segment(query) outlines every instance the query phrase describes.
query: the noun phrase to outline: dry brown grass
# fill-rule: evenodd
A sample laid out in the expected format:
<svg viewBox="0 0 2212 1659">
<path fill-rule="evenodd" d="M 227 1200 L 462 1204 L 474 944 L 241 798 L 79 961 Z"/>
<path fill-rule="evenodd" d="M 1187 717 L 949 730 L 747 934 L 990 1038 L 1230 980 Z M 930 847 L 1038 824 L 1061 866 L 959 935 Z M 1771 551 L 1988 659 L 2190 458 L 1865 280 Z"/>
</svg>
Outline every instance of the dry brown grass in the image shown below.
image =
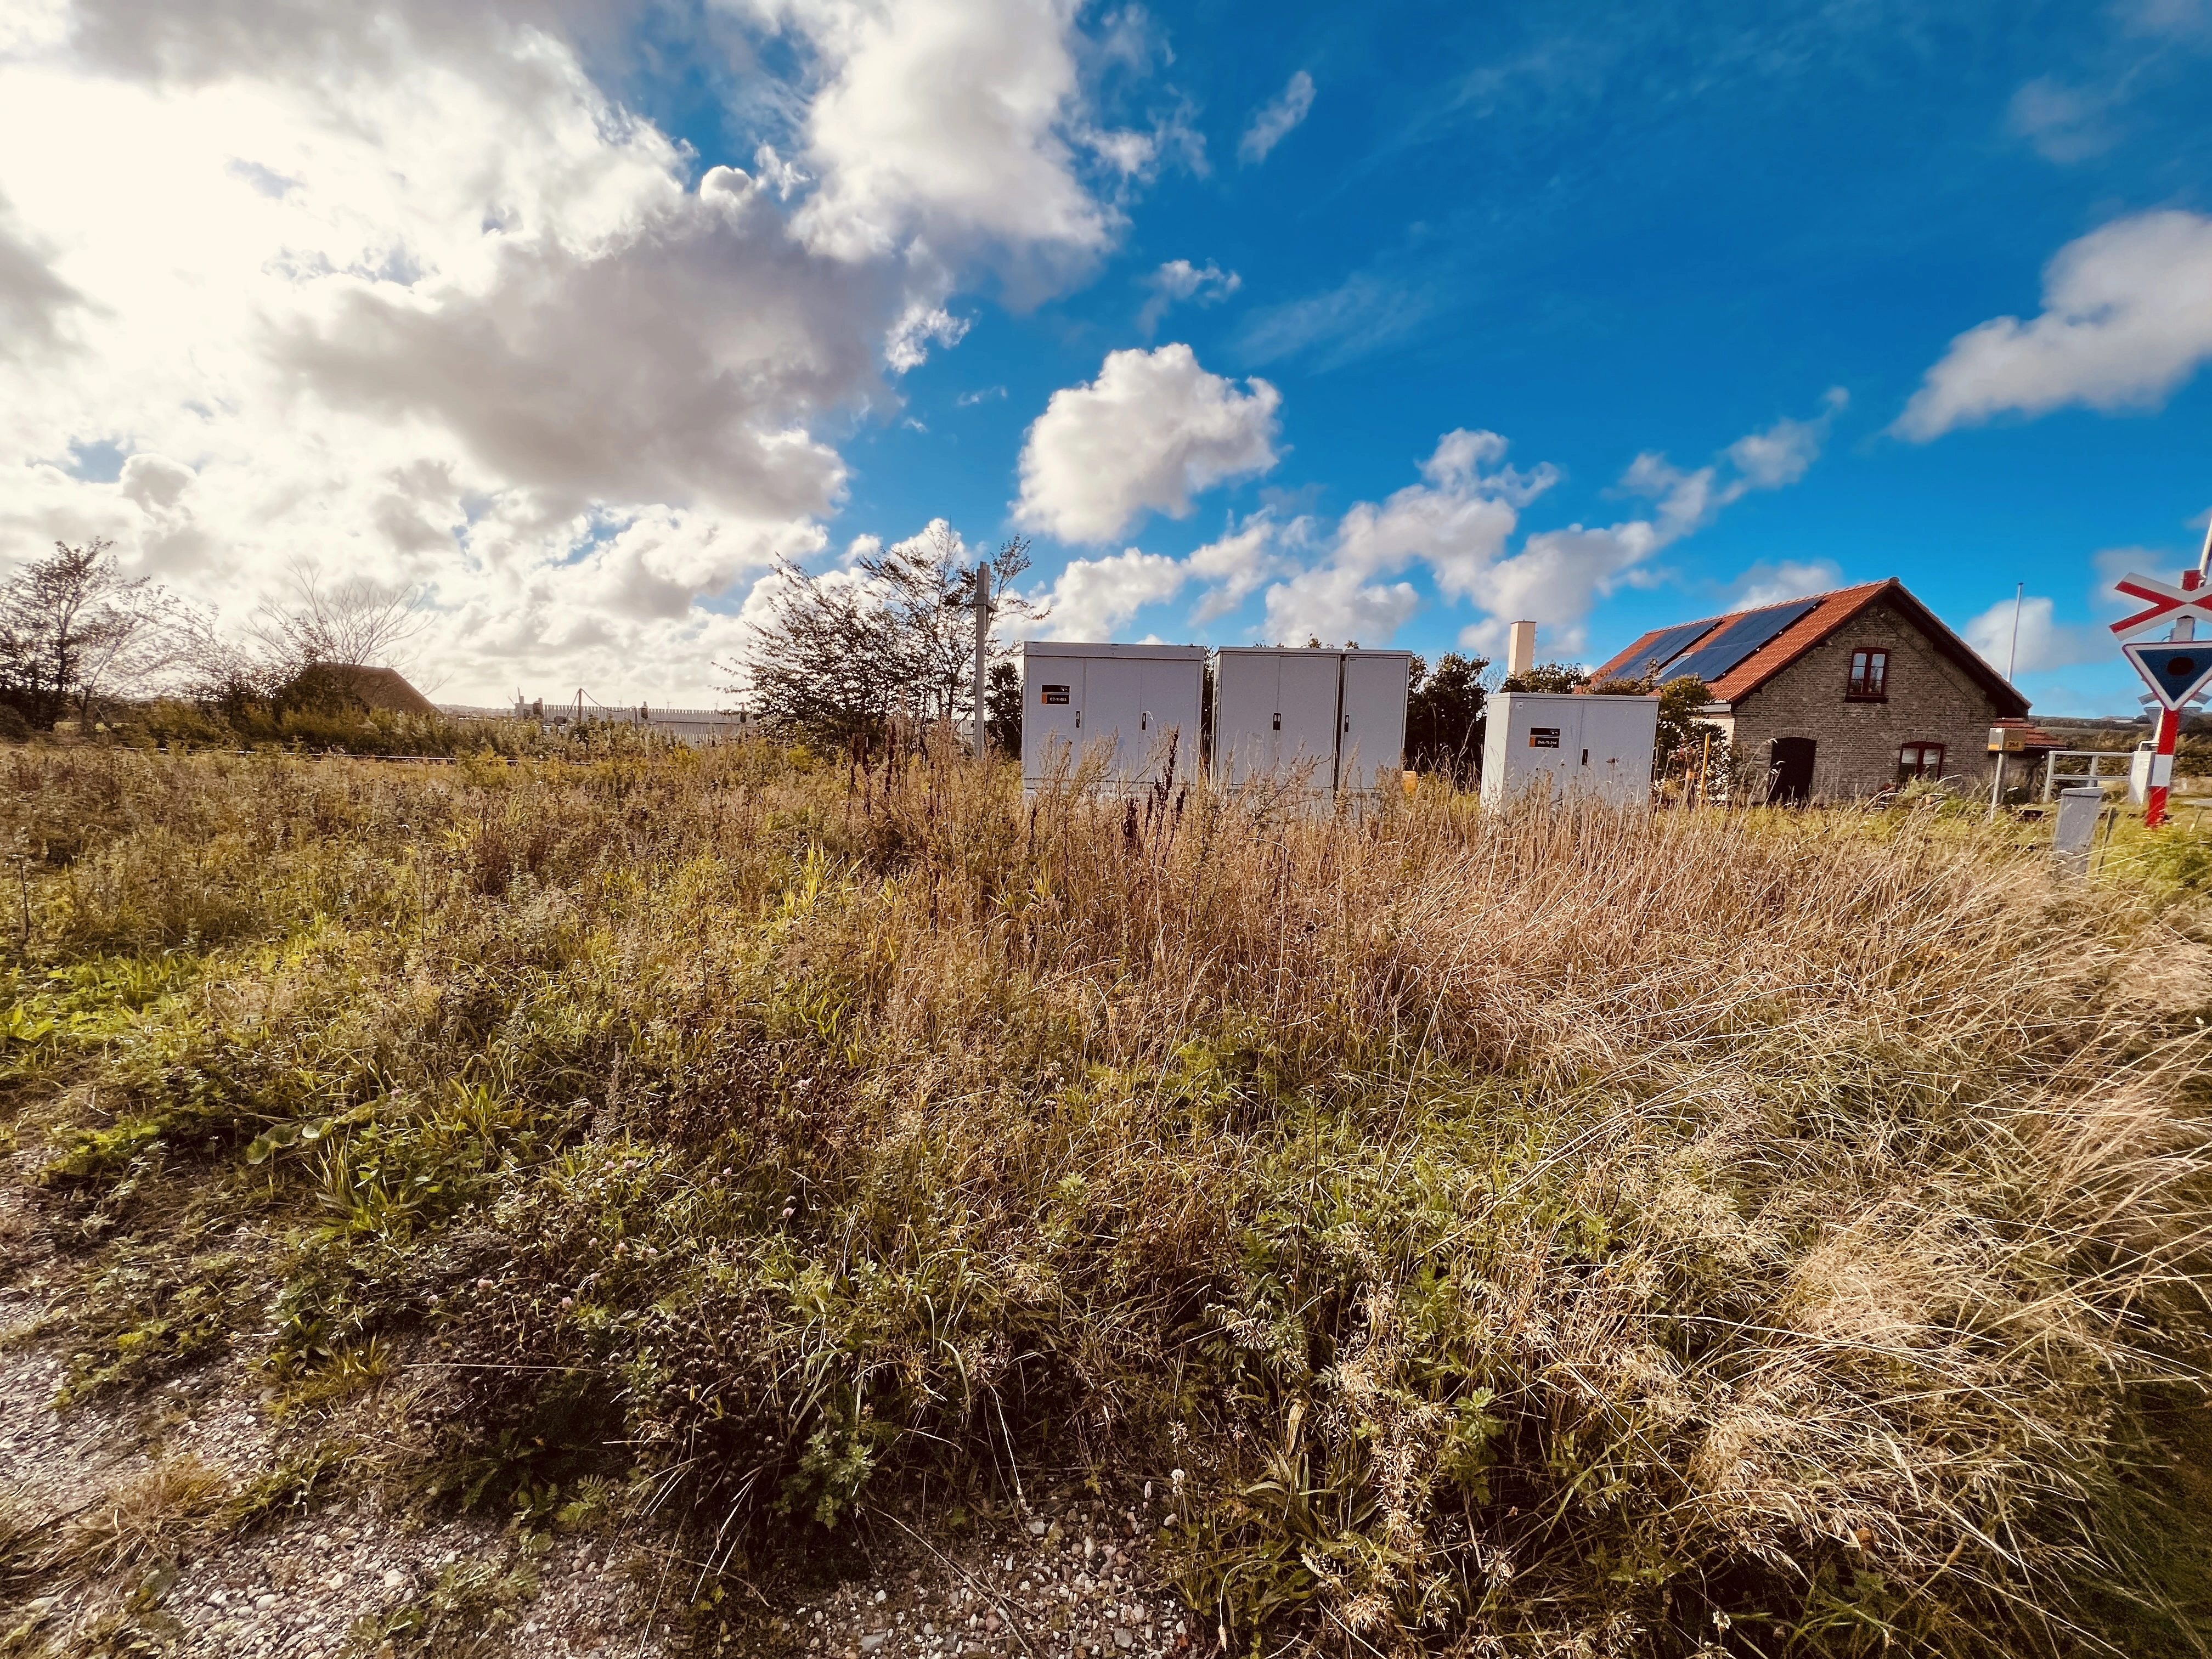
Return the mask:
<svg viewBox="0 0 2212 1659">
<path fill-rule="evenodd" d="M 193 1329 L 238 1260 L 158 1273 L 131 1251 L 251 1211 L 282 1237 L 279 1375 L 343 1378 L 371 1340 L 442 1344 L 415 1385 L 424 1477 L 476 1497 L 537 1504 L 617 1439 L 722 1550 L 774 1551 L 922 1474 L 987 1491 L 1019 1459 L 1091 1458 L 1173 1485 L 1176 1559 L 1231 1639 L 1303 1632 L 1344 1651 L 2019 1651 L 2185 1638 L 2186 1613 L 2123 1607 L 2177 1593 L 2142 1547 L 2148 1390 L 2194 1385 L 2204 1339 L 2206 952 L 2136 886 L 2069 887 L 2015 839 L 1915 816 L 1482 814 L 1449 794 L 1319 820 L 1192 788 L 1127 806 L 1066 794 L 1023 803 L 1010 776 L 924 762 L 866 776 L 750 749 L 571 767 L 438 769 L 88 756 L 15 762 L 21 810 L 80 826 L 76 861 L 42 878 L 32 956 L 75 976 L 41 1000 L 90 1034 L 15 1061 L 18 1102 L 58 1123 L 56 1189 L 102 1207 L 119 1240 L 100 1267 L 138 1298 L 132 1331 Z M 85 1374 L 111 1374 L 117 1334 L 87 1315 Z"/>
</svg>

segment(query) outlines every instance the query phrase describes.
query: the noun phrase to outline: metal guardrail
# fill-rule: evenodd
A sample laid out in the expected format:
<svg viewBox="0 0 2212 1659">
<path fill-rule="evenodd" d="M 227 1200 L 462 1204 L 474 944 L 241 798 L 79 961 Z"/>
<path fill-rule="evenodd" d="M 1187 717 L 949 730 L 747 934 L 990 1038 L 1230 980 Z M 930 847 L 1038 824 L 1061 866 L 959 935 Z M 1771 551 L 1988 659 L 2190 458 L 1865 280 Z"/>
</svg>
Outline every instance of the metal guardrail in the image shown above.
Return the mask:
<svg viewBox="0 0 2212 1659">
<path fill-rule="evenodd" d="M 2133 750 L 2056 750 L 2047 754 L 2041 800 L 2047 805 L 2057 787 L 2100 787 L 2108 782 L 2127 783 Z M 2090 763 L 2087 771 L 2061 771 L 2059 762 L 2069 759 L 2086 759 Z M 2108 760 L 2118 763 L 2111 773 L 2102 770 L 2102 763 Z"/>
</svg>

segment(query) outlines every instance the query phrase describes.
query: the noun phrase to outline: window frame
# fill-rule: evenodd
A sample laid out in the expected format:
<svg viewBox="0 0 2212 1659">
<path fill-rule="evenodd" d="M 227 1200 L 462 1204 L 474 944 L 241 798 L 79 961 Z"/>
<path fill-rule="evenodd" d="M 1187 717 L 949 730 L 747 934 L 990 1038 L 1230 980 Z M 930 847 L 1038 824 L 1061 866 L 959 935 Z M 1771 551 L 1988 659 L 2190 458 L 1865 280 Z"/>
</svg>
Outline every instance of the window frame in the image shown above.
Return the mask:
<svg viewBox="0 0 2212 1659">
<path fill-rule="evenodd" d="M 1908 740 L 1899 744 L 1897 758 L 1897 781 L 1899 785 L 1916 781 L 1941 780 L 1948 757 L 1948 744 L 1932 741 Z M 1909 751 L 1917 757 L 1911 769 L 1908 769 L 1905 756 Z M 1929 766 L 1927 757 L 1931 752 L 1935 757 L 1933 767 Z"/>
<path fill-rule="evenodd" d="M 1852 648 L 1847 669 L 1845 701 L 1856 702 L 1886 702 L 1888 699 L 1888 676 L 1892 653 L 1886 647 L 1865 646 Z M 1862 675 L 1859 666 L 1861 658 L 1866 659 L 1867 672 Z M 1865 689 L 1870 680 L 1874 689 Z"/>
</svg>

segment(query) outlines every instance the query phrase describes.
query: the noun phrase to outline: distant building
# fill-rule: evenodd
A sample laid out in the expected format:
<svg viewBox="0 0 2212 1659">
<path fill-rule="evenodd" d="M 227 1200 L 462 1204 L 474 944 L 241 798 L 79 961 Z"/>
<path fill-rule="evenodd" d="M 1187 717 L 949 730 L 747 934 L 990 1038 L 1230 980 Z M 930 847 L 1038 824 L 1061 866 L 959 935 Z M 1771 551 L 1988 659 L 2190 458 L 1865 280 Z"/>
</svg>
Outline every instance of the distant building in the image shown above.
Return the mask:
<svg viewBox="0 0 2212 1659">
<path fill-rule="evenodd" d="M 1991 726 L 2026 720 L 2028 701 L 1897 580 L 1893 579 L 1650 631 L 1595 670 L 1595 679 L 1698 677 L 1715 699 L 1705 716 L 1727 733 L 1739 757 L 1766 767 L 1775 800 L 1868 796 L 1917 777 L 1986 785 L 1995 761 L 1987 746 Z"/>
<path fill-rule="evenodd" d="M 391 668 L 355 665 L 326 663 L 317 665 L 314 672 L 328 684 L 368 709 L 422 715 L 435 715 L 439 710 L 396 670 Z"/>
</svg>

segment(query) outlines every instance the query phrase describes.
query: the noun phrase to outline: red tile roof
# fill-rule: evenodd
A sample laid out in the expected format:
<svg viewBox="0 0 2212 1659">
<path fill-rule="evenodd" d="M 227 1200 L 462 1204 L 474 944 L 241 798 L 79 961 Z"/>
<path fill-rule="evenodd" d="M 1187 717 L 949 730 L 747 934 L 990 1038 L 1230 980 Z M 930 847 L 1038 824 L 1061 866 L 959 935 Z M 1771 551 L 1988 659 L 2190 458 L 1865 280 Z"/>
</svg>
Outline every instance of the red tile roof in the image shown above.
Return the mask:
<svg viewBox="0 0 2212 1659">
<path fill-rule="evenodd" d="M 2002 715 L 2025 716 L 2028 701 L 1894 578 L 1820 594 L 1813 608 L 1708 687 L 1716 701 L 1731 702 L 1747 695 L 1878 600 L 1887 598 L 1919 625 L 1929 640 L 1985 689 Z M 1638 677 L 1649 665 L 1637 654 L 1666 629 L 1651 629 L 1593 672 L 1592 680 Z M 1672 654 L 1679 659 L 1721 627 L 1750 613 L 1747 610 L 1711 618 L 1699 634 Z"/>
</svg>

